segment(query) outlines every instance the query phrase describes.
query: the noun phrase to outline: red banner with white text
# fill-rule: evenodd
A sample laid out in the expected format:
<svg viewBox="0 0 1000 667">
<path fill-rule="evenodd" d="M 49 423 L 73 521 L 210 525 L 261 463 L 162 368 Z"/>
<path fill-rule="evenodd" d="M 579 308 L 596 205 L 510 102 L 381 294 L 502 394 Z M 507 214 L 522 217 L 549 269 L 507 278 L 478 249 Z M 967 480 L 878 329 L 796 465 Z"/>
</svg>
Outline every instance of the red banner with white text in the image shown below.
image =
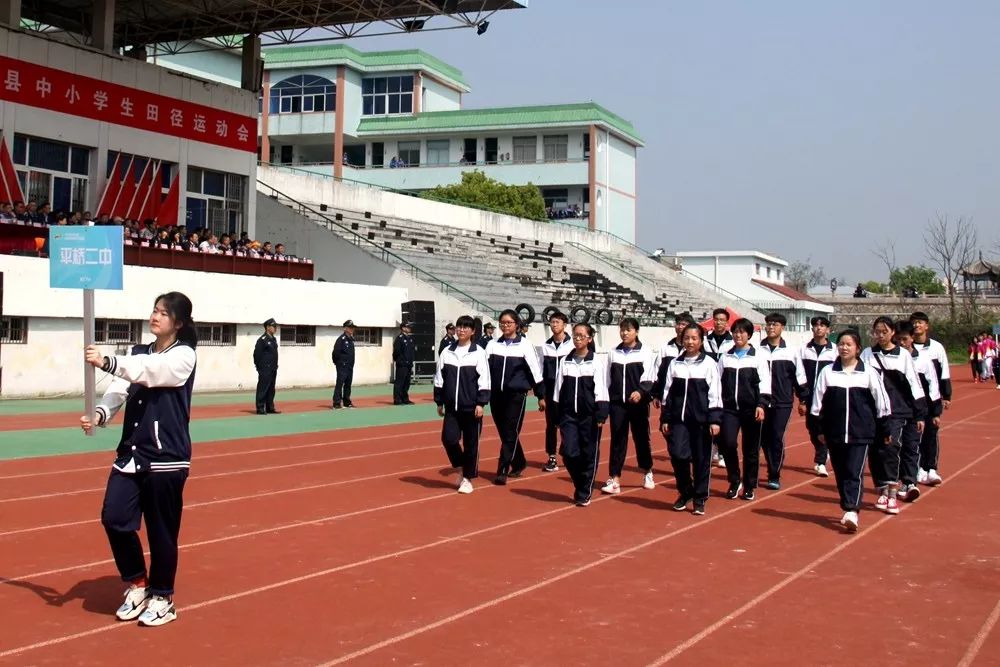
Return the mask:
<svg viewBox="0 0 1000 667">
<path fill-rule="evenodd" d="M 23 61 L 0 55 L 0 99 L 10 102 L 186 139 L 251 152 L 257 150 L 257 118 L 230 112 Z"/>
</svg>

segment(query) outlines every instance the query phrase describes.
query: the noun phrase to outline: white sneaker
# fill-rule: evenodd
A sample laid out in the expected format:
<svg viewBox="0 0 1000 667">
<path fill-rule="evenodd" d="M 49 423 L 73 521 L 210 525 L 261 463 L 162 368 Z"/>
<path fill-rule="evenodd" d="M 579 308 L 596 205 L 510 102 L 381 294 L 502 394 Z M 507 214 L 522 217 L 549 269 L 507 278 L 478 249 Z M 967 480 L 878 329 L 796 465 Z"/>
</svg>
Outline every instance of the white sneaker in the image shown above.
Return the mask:
<svg viewBox="0 0 1000 667">
<path fill-rule="evenodd" d="M 815 474 L 820 477 L 824 477 L 825 478 L 829 476 L 829 474 L 825 464 L 815 464 L 814 467 Z"/>
<path fill-rule="evenodd" d="M 458 493 L 463 494 L 470 494 L 473 492 L 474 488 L 470 480 L 463 477 L 461 480 L 457 490 Z"/>
<path fill-rule="evenodd" d="M 721 468 L 725 468 L 726 466 L 724 458 L 720 455 L 716 463 L 717 467 Z"/>
<path fill-rule="evenodd" d="M 926 470 L 919 468 L 917 476 L 917 483 L 922 484 L 927 484 L 928 478 L 928 474 Z"/>
<path fill-rule="evenodd" d="M 619 494 L 621 490 L 619 482 L 612 478 L 609 478 L 606 483 L 601 489 L 602 492 L 608 494 Z"/>
<path fill-rule="evenodd" d="M 859 521 L 858 513 L 853 511 L 848 511 L 843 516 L 841 523 L 847 530 L 847 532 L 852 533 L 857 532 Z"/>
<path fill-rule="evenodd" d="M 150 598 L 150 595 L 145 587 L 137 587 L 133 586 L 125 591 L 125 599 L 123 603 L 116 612 L 116 617 L 120 620 L 124 621 L 133 620 L 143 613 Z"/>
<path fill-rule="evenodd" d="M 138 621 L 140 625 L 152 627 L 163 625 L 176 619 L 177 616 L 173 601 L 163 596 L 154 595 L 149 600 L 145 609 L 139 617 Z"/>
<path fill-rule="evenodd" d="M 931 469 L 927 471 L 927 484 L 931 486 L 936 486 L 942 483 L 943 480 L 936 470 Z"/>
<path fill-rule="evenodd" d="M 652 471 L 650 470 L 645 473 L 643 484 L 643 488 L 649 490 L 655 489 L 655 484 Z"/>
</svg>

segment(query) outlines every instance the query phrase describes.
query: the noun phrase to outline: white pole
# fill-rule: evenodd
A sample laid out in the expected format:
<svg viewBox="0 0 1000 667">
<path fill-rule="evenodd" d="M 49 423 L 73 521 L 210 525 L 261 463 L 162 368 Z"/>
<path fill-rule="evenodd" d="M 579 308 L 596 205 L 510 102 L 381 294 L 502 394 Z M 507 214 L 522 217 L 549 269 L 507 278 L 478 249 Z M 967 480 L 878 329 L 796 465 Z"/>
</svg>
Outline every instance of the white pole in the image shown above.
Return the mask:
<svg viewBox="0 0 1000 667">
<path fill-rule="evenodd" d="M 83 330 L 85 347 L 94 344 L 95 336 L 94 289 L 83 289 Z M 84 363 L 85 414 L 88 419 L 94 419 L 96 404 L 96 368 L 90 364 Z M 92 427 L 87 433 L 88 437 L 95 434 Z M 88 226 L 94 226 L 93 220 L 88 222 Z"/>
</svg>

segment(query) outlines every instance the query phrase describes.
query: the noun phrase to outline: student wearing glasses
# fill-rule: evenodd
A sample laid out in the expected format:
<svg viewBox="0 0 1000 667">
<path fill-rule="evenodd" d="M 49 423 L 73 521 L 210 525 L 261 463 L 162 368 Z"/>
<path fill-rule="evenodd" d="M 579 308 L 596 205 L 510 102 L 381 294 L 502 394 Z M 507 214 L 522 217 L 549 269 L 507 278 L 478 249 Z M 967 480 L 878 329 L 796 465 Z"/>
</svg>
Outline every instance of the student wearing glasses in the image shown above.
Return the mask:
<svg viewBox="0 0 1000 667">
<path fill-rule="evenodd" d="M 537 354 L 531 343 L 519 333 L 521 319 L 512 308 L 502 311 L 499 320 L 501 337 L 489 342 L 486 348 L 491 380 L 490 404 L 492 417 L 497 429 L 501 442 L 497 471 L 494 484 L 505 485 L 508 477 L 520 477 L 527 465 L 523 449 L 519 437 L 524 417 L 527 392 L 532 390 L 538 399 L 538 410 L 545 411 L 544 382 Z"/>
</svg>

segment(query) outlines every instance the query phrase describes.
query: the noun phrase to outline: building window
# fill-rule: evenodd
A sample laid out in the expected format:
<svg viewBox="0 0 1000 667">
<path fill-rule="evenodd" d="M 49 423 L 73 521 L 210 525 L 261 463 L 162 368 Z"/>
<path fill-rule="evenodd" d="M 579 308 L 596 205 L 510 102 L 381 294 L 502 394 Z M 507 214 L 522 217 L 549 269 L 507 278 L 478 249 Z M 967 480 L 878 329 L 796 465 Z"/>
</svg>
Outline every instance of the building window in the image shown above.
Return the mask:
<svg viewBox="0 0 1000 667">
<path fill-rule="evenodd" d="M 28 201 L 35 200 L 39 205 L 49 201 L 53 210 L 82 211 L 86 208 L 86 199 L 91 148 L 56 142 L 15 133 L 12 155 L 21 189 Z"/>
<path fill-rule="evenodd" d="M 420 165 L 420 141 L 404 141 L 397 144 L 399 159 L 403 161 L 404 166 L 414 167 Z"/>
<path fill-rule="evenodd" d="M 280 346 L 315 346 L 315 326 L 307 325 L 295 325 L 293 326 L 280 326 Z"/>
<path fill-rule="evenodd" d="M 413 112 L 413 75 L 402 76 L 366 78 L 362 80 L 362 115 L 408 114 Z"/>
<path fill-rule="evenodd" d="M 187 228 L 192 229 L 206 228 L 217 235 L 227 234 L 234 235 L 242 231 L 245 206 L 246 176 L 213 171 L 189 166 L 187 174 Z"/>
<path fill-rule="evenodd" d="M 445 140 L 427 140 L 427 157 L 426 164 L 431 165 L 447 165 L 449 162 L 449 156 L 450 142 L 446 138 Z"/>
<path fill-rule="evenodd" d="M 271 86 L 269 102 L 269 112 L 273 114 L 323 112 L 335 112 L 336 96 L 336 84 L 322 77 L 311 75 L 300 75 L 285 79 Z"/>
<path fill-rule="evenodd" d="M 235 346 L 236 338 L 236 328 L 235 324 L 202 323 L 197 323 L 196 326 L 199 346 Z"/>
<path fill-rule="evenodd" d="M 756 276 L 761 274 L 761 267 L 760 263 L 755 263 L 755 272 Z"/>
<path fill-rule="evenodd" d="M 589 159 L 591 150 L 590 147 L 590 136 L 589 132 L 583 133 L 583 155 L 584 159 Z"/>
<path fill-rule="evenodd" d="M 23 344 L 27 342 L 27 317 L 19 317 L 5 316 L 0 319 L 0 343 L 5 344 Z"/>
<path fill-rule="evenodd" d="M 371 152 L 371 166 L 374 168 L 382 168 L 384 165 L 384 142 L 373 142 Z"/>
<path fill-rule="evenodd" d="M 355 329 L 354 338 L 356 346 L 371 347 L 382 347 L 382 342 L 383 332 L 382 328 L 374 327 L 360 327 Z"/>
<path fill-rule="evenodd" d="M 558 161 L 566 161 L 568 153 L 568 135 L 545 135 L 543 138 L 543 152 L 545 162 Z"/>
<path fill-rule="evenodd" d="M 142 328 L 142 321 L 107 319 L 96 319 L 95 324 L 95 342 L 106 344 L 137 344 L 141 342 Z"/>
<path fill-rule="evenodd" d="M 776 279 L 780 282 L 782 278 L 781 271 L 779 268 L 777 271 L 776 269 Z"/>
<path fill-rule="evenodd" d="M 542 190 L 542 194 L 546 208 L 559 209 L 568 207 L 568 189 L 547 188 Z"/>
<path fill-rule="evenodd" d="M 771 278 L 771 277 L 772 270 L 770 266 L 766 267 L 766 276 L 767 278 Z"/>
<path fill-rule="evenodd" d="M 534 136 L 529 136 L 517 137 L 516 135 L 513 139 L 513 161 L 516 163 L 534 163 L 536 160 L 537 138 Z"/>
</svg>

